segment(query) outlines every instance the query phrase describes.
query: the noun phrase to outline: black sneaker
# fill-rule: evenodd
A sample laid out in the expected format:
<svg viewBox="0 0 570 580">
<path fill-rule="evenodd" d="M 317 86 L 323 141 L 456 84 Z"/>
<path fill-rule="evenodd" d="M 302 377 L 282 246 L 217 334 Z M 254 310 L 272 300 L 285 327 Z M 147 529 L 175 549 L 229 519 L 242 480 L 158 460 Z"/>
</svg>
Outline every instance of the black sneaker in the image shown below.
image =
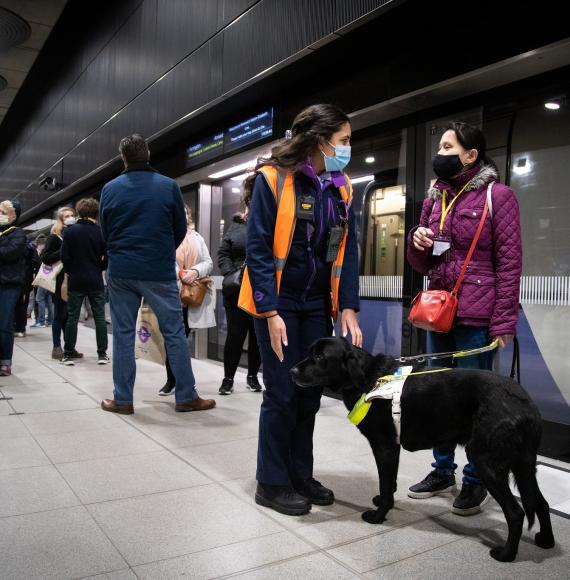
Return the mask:
<svg viewBox="0 0 570 580">
<path fill-rule="evenodd" d="M 59 346 L 54 346 L 52 350 L 51 358 L 55 360 L 61 360 L 63 356 L 63 349 Z"/>
<path fill-rule="evenodd" d="M 233 391 L 233 379 L 224 378 L 222 384 L 219 389 L 219 394 L 222 395 L 230 395 Z"/>
<path fill-rule="evenodd" d="M 456 487 L 455 475 L 443 475 L 435 469 L 422 481 L 410 487 L 407 495 L 412 498 L 419 499 L 428 498 L 443 493 L 453 491 Z"/>
<path fill-rule="evenodd" d="M 74 359 L 81 359 L 85 356 L 84 355 L 83 353 L 79 353 L 78 351 L 74 349 L 73 351 L 67 354 L 68 357 Z"/>
<path fill-rule="evenodd" d="M 324 506 L 334 504 L 334 493 L 329 489 L 325 487 L 319 482 L 313 478 L 309 478 L 309 479 L 298 482 L 294 486 L 297 492 L 308 499 L 307 500 L 312 504 Z"/>
<path fill-rule="evenodd" d="M 99 354 L 97 364 L 100 365 L 105 365 L 110 363 L 110 361 L 109 357 L 105 354 Z"/>
<path fill-rule="evenodd" d="M 477 513 L 481 512 L 481 508 L 489 499 L 489 495 L 486 489 L 483 485 L 464 482 L 461 489 L 460 494 L 456 497 L 451 510 L 454 514 L 465 516 L 473 515 Z"/>
<path fill-rule="evenodd" d="M 248 375 L 246 380 L 247 382 L 247 388 L 251 390 L 253 392 L 258 392 L 262 391 L 262 387 L 258 380 L 257 376 L 255 375 Z"/>
<path fill-rule="evenodd" d="M 307 499 L 299 494 L 290 486 L 271 486 L 258 483 L 255 496 L 255 500 L 258 505 L 271 508 L 280 513 L 297 516 L 306 514 L 311 510 L 311 505 Z"/>
<path fill-rule="evenodd" d="M 74 366 L 74 361 L 72 357 L 68 354 L 64 354 L 62 357 L 60 362 L 64 365 L 67 366 Z"/>
<path fill-rule="evenodd" d="M 174 394 L 175 388 L 175 386 L 168 382 L 159 390 L 158 395 L 163 396 L 168 396 Z"/>
</svg>

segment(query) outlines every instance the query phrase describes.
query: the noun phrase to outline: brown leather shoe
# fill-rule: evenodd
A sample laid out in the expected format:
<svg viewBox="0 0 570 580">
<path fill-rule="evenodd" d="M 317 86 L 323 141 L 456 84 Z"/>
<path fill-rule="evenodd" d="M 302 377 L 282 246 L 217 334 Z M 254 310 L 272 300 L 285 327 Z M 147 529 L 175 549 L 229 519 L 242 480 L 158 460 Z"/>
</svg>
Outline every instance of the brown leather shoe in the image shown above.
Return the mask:
<svg viewBox="0 0 570 580">
<path fill-rule="evenodd" d="M 215 400 L 209 399 L 203 399 L 199 397 L 196 399 L 182 403 L 177 403 L 175 406 L 175 412 L 184 412 L 197 411 L 208 410 L 214 408 L 216 404 Z"/>
<path fill-rule="evenodd" d="M 134 413 L 134 408 L 132 404 L 119 404 L 114 400 L 106 399 L 101 402 L 101 408 L 106 411 L 113 412 L 119 414 L 129 415 Z"/>
</svg>

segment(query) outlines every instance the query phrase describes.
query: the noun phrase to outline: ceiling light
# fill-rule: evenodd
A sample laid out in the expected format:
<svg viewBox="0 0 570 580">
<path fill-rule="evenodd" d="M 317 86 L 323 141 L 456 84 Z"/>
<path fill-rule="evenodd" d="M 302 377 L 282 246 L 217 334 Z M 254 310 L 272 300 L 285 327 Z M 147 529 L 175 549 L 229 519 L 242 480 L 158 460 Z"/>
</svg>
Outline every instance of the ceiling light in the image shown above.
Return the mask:
<svg viewBox="0 0 570 580">
<path fill-rule="evenodd" d="M 250 173 L 244 173 L 240 174 L 230 178 L 231 180 L 236 181 L 243 181 L 247 178 Z"/>
<path fill-rule="evenodd" d="M 208 176 L 208 178 L 213 179 L 217 179 L 229 176 L 230 175 L 241 172 L 249 168 L 253 168 L 258 160 L 256 159 L 247 162 L 236 165 L 224 170 L 215 173 Z"/>
<path fill-rule="evenodd" d="M 232 193 L 240 193 L 241 191 L 239 187 L 232 187 L 231 189 Z"/>
<path fill-rule="evenodd" d="M 560 104 L 556 102 L 552 101 L 548 102 L 547 101 L 544 105 L 546 109 L 553 110 L 559 110 L 560 108 Z"/>
<path fill-rule="evenodd" d="M 518 175 L 524 175 L 529 174 L 532 168 L 532 164 L 528 161 L 526 157 L 523 157 L 518 159 L 516 164 L 513 168 L 513 172 Z"/>
<path fill-rule="evenodd" d="M 375 157 L 371 156 L 369 156 L 365 158 L 365 162 L 370 164 L 375 162 Z"/>
<path fill-rule="evenodd" d="M 354 184 L 373 181 L 374 179 L 374 175 L 368 175 L 366 176 L 360 177 L 353 179 L 351 179 L 351 183 Z"/>
</svg>

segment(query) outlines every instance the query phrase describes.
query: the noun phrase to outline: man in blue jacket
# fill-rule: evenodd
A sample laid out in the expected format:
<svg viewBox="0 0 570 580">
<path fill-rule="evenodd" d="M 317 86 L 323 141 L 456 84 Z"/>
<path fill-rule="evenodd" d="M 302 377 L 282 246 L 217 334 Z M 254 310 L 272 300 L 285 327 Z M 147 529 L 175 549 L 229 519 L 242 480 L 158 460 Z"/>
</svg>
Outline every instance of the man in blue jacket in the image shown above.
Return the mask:
<svg viewBox="0 0 570 580">
<path fill-rule="evenodd" d="M 108 254 L 108 287 L 113 329 L 113 364 L 114 398 L 103 400 L 101 405 L 104 410 L 124 414 L 133 414 L 133 393 L 136 370 L 134 351 L 137 313 L 143 297 L 156 314 L 172 370 L 176 380 L 176 411 L 181 412 L 212 409 L 216 401 L 201 399 L 196 390 L 183 323 L 178 286 L 176 282 L 175 255 L 176 249 L 185 237 L 187 229 L 186 217 L 181 192 L 175 181 L 156 172 L 149 164 L 150 153 L 146 141 L 141 135 L 134 134 L 120 140 L 119 151 L 126 168 L 121 175 L 104 186 L 101 196 L 100 223 Z"/>
</svg>

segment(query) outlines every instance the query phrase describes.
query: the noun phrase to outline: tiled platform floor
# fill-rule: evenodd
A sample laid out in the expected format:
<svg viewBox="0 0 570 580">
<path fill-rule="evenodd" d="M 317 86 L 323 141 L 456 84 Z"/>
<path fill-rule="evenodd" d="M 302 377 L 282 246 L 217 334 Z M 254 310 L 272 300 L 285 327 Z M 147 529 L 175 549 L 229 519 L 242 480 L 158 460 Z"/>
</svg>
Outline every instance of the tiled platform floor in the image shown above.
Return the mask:
<svg viewBox="0 0 570 580">
<path fill-rule="evenodd" d="M 74 367 L 65 367 L 50 359 L 50 329 L 31 329 L 26 338 L 16 340 L 13 377 L 0 379 L 0 393 L 11 400 L 0 400 L 0 579 L 98 578 L 107 580 L 240 577 L 251 579 L 294 579 L 395 578 L 424 579 L 569 578 L 570 565 L 570 519 L 552 515 L 558 545 L 546 552 L 532 544 L 533 533 L 525 530 L 516 563 L 500 565 L 488 556 L 489 547 L 507 536 L 502 513 L 492 501 L 481 515 L 463 519 L 450 513 L 451 496 L 419 501 L 406 498 L 405 489 L 428 473 L 431 453 L 402 453 L 397 504 L 383 525 L 373 526 L 360 520 L 360 512 L 371 507 L 371 498 L 377 493 L 375 467 L 366 442 L 346 419 L 342 404 L 324 397 L 315 432 L 315 476 L 334 490 L 338 501 L 331 507 L 315 507 L 309 515 L 294 519 L 256 506 L 253 500 L 258 412 L 261 396 L 244 389 L 245 375 L 239 372 L 233 396 L 217 397 L 223 367 L 211 362 L 193 361 L 201 395 L 216 397 L 219 406 L 211 412 L 174 414 L 173 399 L 155 396 L 164 379 L 164 369 L 151 363 L 139 362 L 134 417 L 120 417 L 99 410 L 99 399 L 112 396 L 111 368 L 95 365 L 94 331 L 81 327 L 78 346 L 87 356 Z M 539 473 L 542 488 L 553 509 L 570 511 L 570 473 L 542 468 Z"/>
</svg>

